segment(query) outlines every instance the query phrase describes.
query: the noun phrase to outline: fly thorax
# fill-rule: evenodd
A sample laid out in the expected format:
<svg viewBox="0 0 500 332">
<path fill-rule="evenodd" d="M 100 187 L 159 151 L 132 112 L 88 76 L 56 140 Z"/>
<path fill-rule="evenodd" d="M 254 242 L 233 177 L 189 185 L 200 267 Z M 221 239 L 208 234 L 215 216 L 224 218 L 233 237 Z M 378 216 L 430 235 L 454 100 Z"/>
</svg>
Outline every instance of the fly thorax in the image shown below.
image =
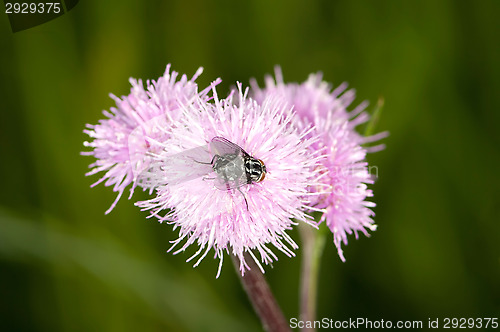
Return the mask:
<svg viewBox="0 0 500 332">
<path fill-rule="evenodd" d="M 216 173 L 226 181 L 234 181 L 240 178 L 243 174 L 243 159 L 240 157 L 229 155 L 227 156 L 220 156 L 214 161 L 213 168 Z"/>
</svg>

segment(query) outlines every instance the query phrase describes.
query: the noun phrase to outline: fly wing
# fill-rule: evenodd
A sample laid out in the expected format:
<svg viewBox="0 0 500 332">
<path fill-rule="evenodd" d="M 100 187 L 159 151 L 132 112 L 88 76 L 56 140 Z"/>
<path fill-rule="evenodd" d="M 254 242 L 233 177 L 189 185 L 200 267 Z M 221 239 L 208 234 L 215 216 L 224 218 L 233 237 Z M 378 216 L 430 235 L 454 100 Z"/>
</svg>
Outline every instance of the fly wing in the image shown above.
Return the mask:
<svg viewBox="0 0 500 332">
<path fill-rule="evenodd" d="M 211 164 L 212 158 L 207 145 L 183 151 L 179 153 L 165 156 L 160 159 L 155 161 L 142 179 L 143 184 L 148 182 L 153 183 L 161 183 L 173 185 L 185 182 L 208 175 L 214 171 Z"/>
<path fill-rule="evenodd" d="M 225 157 L 226 159 L 230 159 L 235 158 L 243 153 L 243 150 L 237 145 L 222 137 L 217 136 L 212 139 L 210 143 L 210 151 L 213 157 L 218 156 Z"/>
<path fill-rule="evenodd" d="M 191 149 L 190 149 L 174 155 L 167 157 L 162 169 L 166 172 L 169 173 L 167 179 L 170 184 L 175 184 L 188 181 L 205 176 L 213 171 L 211 164 L 212 159 L 207 146 L 203 146 Z"/>
<path fill-rule="evenodd" d="M 192 148 L 176 154 L 164 156 L 152 163 L 150 167 L 140 178 L 140 183 L 145 187 L 153 187 L 153 185 L 161 184 L 174 185 L 200 178 L 205 177 L 214 181 L 214 186 L 220 190 L 228 190 L 237 188 L 247 184 L 247 176 L 245 170 L 245 162 L 246 152 L 237 145 L 222 137 L 214 137 L 208 145 Z"/>
</svg>

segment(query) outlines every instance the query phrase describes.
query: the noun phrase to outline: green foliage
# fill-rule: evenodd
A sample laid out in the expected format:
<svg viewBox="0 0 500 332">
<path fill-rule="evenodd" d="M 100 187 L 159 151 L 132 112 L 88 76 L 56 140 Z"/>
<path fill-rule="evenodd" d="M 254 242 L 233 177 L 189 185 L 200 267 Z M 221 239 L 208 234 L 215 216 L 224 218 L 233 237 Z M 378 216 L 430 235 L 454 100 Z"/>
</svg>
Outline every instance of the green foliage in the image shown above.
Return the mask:
<svg viewBox="0 0 500 332">
<path fill-rule="evenodd" d="M 114 105 L 107 93 L 122 95 L 129 93 L 128 78 L 157 79 L 170 61 L 176 71 L 192 75 L 200 65 L 206 68 L 198 83 L 205 85 L 219 76 L 224 80 L 219 91 L 221 96 L 238 80 L 245 84 L 254 76 L 262 85 L 264 73 L 272 73 L 274 64 L 281 64 L 286 81 L 304 81 L 310 72 L 322 70 L 325 80 L 337 85 L 346 80 L 358 91 L 355 103 L 385 99 L 384 111 L 373 131 L 372 123 L 365 129 L 369 132 L 389 131 L 386 150 L 367 156 L 371 165 L 377 166 L 379 178 L 373 189 L 378 230 L 369 238 L 351 236 L 344 250 L 347 262 L 342 264 L 331 240 L 327 241 L 320 271 L 318 318 L 422 319 L 425 323 L 428 317 L 491 317 L 499 314 L 500 278 L 498 206 L 499 124 L 500 52 L 499 1 L 467 3 L 439 1 L 262 1 L 151 1 L 81 1 L 72 11 L 49 23 L 12 35 L 5 15 L 0 15 L 1 71 L 0 172 L 3 176 L 0 204 L 1 328 L 9 331 L 254 331 L 261 328 L 227 258 L 220 279 L 215 279 L 218 262 L 208 256 L 196 270 L 185 262 L 191 252 L 174 255 L 165 253 L 176 234 L 169 225 L 160 225 L 132 205 L 134 200 L 149 197 L 138 191 L 130 202 L 123 198 L 109 216 L 103 214 L 115 197 L 110 187 L 88 188 L 98 177 L 84 177 L 92 158 L 79 156 L 85 136 L 82 132 L 86 123 L 98 123 L 102 111 Z M 281 257 L 266 273 L 287 317 L 297 317 L 300 251 L 295 259 Z"/>
</svg>

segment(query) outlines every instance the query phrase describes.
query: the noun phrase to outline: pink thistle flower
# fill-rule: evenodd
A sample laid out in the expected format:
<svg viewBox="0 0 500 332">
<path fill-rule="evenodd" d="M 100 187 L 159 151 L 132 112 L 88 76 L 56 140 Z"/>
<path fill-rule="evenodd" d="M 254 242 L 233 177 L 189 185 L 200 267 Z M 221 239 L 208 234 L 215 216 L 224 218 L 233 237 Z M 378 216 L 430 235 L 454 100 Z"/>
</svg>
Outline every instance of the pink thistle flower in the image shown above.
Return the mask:
<svg viewBox="0 0 500 332">
<path fill-rule="evenodd" d="M 132 87 L 129 95 L 119 98 L 111 94 L 116 103 L 116 107 L 112 107 L 110 112 L 102 111 L 108 119 L 100 120 L 98 125 L 88 125 L 84 132 L 92 138 L 92 142 L 84 142 L 84 146 L 94 149 L 81 154 L 94 156 L 97 160 L 89 166 L 92 170 L 85 175 L 91 175 L 101 172 L 106 172 L 92 187 L 102 182 L 107 186 L 113 186 L 113 191 L 118 193 L 115 200 L 106 212 L 107 215 L 115 206 L 126 188 L 131 184 L 129 200 L 137 184 L 137 176 L 149 167 L 150 160 L 149 153 L 154 152 L 155 148 L 148 139 L 152 138 L 161 140 L 166 138 L 165 128 L 175 123 L 181 113 L 180 106 L 197 96 L 198 90 L 195 80 L 204 70 L 200 67 L 190 81 L 185 74 L 178 80 L 178 73 L 174 71 L 170 72 L 170 63 L 163 76 L 156 81 L 147 81 L 147 90 L 145 90 L 141 80 L 129 79 Z M 208 88 L 199 94 L 205 99 Z"/>
<path fill-rule="evenodd" d="M 320 196 L 315 207 L 325 210 L 319 222 L 325 222 L 333 234 L 340 259 L 345 262 L 341 244 L 347 245 L 347 234 L 354 233 L 357 240 L 359 231 L 369 237 L 367 230 L 375 231 L 377 227 L 372 218 L 375 213 L 371 210 L 376 204 L 365 200 L 373 195 L 372 190 L 367 188 L 367 184 L 373 184 L 374 180 L 369 173 L 368 164 L 365 160 L 366 150 L 357 143 L 350 130 L 347 122 L 337 126 L 332 126 L 327 123 L 323 126 L 319 126 L 317 131 L 323 133 L 320 144 L 326 148 L 323 153 L 326 158 L 321 160 L 323 171 L 328 175 L 322 178 L 322 183 L 330 185 L 331 191 Z"/>
<path fill-rule="evenodd" d="M 238 100 L 233 103 L 233 91 L 228 98 L 219 101 L 214 87 L 214 103 L 208 103 L 198 98 L 197 102 L 186 106 L 177 126 L 170 128 L 168 140 L 159 143 L 164 150 L 155 157 L 156 163 L 145 177 L 152 183 L 148 184 L 157 188 L 157 198 L 137 203 L 144 210 L 150 210 L 161 222 L 168 221 L 179 228 L 179 237 L 169 250 L 184 242 L 174 254 L 184 251 L 196 242 L 200 248 L 187 261 L 198 258 L 194 266 L 198 265 L 212 248 L 220 260 L 217 278 L 220 274 L 224 251 L 239 258 L 241 275 L 249 268 L 244 258 L 244 253 L 248 252 L 263 272 L 261 262 L 271 264 L 277 257 L 269 247 L 270 244 L 288 256 L 293 256 L 297 245 L 286 232 L 295 224 L 291 219 L 308 222 L 308 216 L 303 212 L 310 204 L 308 186 L 315 183 L 318 156 L 309 148 L 314 142 L 314 138 L 307 139 L 310 129 L 299 130 L 291 125 L 294 115 L 284 103 L 274 98 L 265 99 L 260 105 L 247 97 L 248 89 L 243 93 L 239 84 Z M 211 165 L 210 144 L 215 137 L 221 137 L 237 145 L 251 156 L 262 161 L 265 166 L 266 172 L 264 180 L 225 190 L 216 187 L 217 175 Z M 259 253 L 260 260 L 254 255 L 253 250 Z M 164 210 L 170 211 L 160 217 Z M 181 160 L 188 161 L 188 165 L 184 164 Z"/>
<path fill-rule="evenodd" d="M 347 235 L 354 233 L 357 239 L 359 231 L 369 236 L 367 229 L 373 231 L 377 228 L 372 218 L 374 214 L 371 208 L 375 207 L 375 203 L 365 200 L 373 195 L 372 191 L 367 188 L 367 184 L 373 184 L 373 178 L 369 173 L 368 164 L 365 160 L 366 153 L 381 150 L 385 146 L 381 144 L 365 149 L 361 144 L 374 142 L 388 135 L 386 132 L 368 137 L 364 137 L 355 131 L 356 126 L 369 120 L 369 115 L 364 111 L 368 102 L 363 102 L 352 111 L 347 111 L 347 107 L 351 104 L 355 97 L 354 90 L 345 91 L 348 84 L 344 83 L 331 92 L 331 85 L 322 81 L 321 73 L 310 75 L 307 81 L 301 84 L 294 83 L 284 84 L 281 68 L 276 67 L 276 81 L 270 76 L 265 77 L 266 85 L 265 89 L 260 89 L 254 79 L 251 83 L 256 100 L 261 101 L 270 96 L 280 96 L 293 106 L 298 116 L 294 123 L 299 129 L 313 124 L 314 128 L 309 134 L 320 138 L 310 147 L 322 155 L 320 170 L 322 187 L 310 187 L 311 191 L 319 194 L 314 206 L 324 212 L 319 222 L 325 222 L 333 234 L 340 259 L 345 261 L 341 245 L 347 243 Z"/>
</svg>

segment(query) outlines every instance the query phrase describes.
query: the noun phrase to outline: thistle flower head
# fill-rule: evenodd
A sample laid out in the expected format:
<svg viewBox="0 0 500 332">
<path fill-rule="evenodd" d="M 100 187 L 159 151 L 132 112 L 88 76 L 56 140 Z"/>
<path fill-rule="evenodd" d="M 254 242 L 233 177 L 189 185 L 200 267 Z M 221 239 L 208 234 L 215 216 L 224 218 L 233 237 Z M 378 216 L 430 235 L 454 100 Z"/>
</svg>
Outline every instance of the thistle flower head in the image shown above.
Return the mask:
<svg viewBox="0 0 500 332">
<path fill-rule="evenodd" d="M 155 156 L 155 163 L 146 176 L 150 186 L 157 187 L 157 197 L 137 204 L 144 209 L 148 209 L 161 221 L 169 221 L 179 228 L 179 238 L 173 242 L 173 246 L 182 245 L 175 253 L 185 251 L 190 245 L 197 243 L 199 249 L 188 261 L 197 257 L 196 267 L 212 248 L 220 260 L 219 275 L 224 251 L 239 257 L 241 274 L 248 268 L 243 253 L 248 252 L 262 270 L 261 261 L 267 265 L 278 258 L 269 247 L 273 246 L 291 257 L 297 246 L 286 232 L 294 225 L 291 219 L 308 221 L 303 209 L 311 204 L 307 188 L 317 176 L 314 170 L 317 165 L 317 158 L 309 147 L 315 139 L 305 139 L 309 134 L 309 130 L 299 130 L 292 126 L 294 114 L 287 105 L 279 99 L 271 97 L 264 100 L 260 104 L 249 98 L 239 85 L 239 90 L 230 94 L 228 98 L 219 101 L 214 87 L 214 103 L 207 103 L 199 97 L 195 102 L 184 107 L 184 114 L 178 121 L 178 125 L 169 130 L 168 139 L 161 143 L 162 152 Z M 222 138 L 235 144 L 253 158 L 261 160 L 265 166 L 266 174 L 263 180 L 225 188 L 218 188 L 215 181 L 220 180 L 213 166 L 214 153 L 210 154 L 210 145 L 215 137 Z M 255 256 L 253 251 L 258 253 L 260 260 Z"/>
<path fill-rule="evenodd" d="M 370 208 L 375 207 L 375 203 L 366 201 L 367 197 L 373 196 L 372 190 L 368 189 L 367 184 L 373 184 L 373 179 L 369 172 L 368 164 L 365 160 L 366 152 L 353 138 L 346 121 L 341 125 L 332 127 L 321 136 L 321 141 L 325 149 L 323 153 L 326 158 L 321 160 L 322 168 L 326 175 L 322 178 L 322 182 L 330 186 L 329 192 L 323 192 L 317 201 L 316 207 L 325 210 L 319 222 L 325 222 L 333 234 L 340 259 L 345 261 L 341 244 L 347 245 L 347 234 L 354 233 L 357 240 L 359 230 L 369 237 L 367 229 L 373 231 L 377 229 L 372 218 L 374 214 Z"/>
<path fill-rule="evenodd" d="M 319 138 L 310 148 L 321 154 L 320 165 L 317 169 L 321 175 L 318 179 L 322 186 L 310 186 L 310 191 L 318 193 L 314 206 L 323 212 L 320 222 L 325 222 L 333 234 L 335 243 L 340 258 L 345 261 L 341 244 L 347 244 L 347 234 L 355 233 L 357 239 L 359 230 L 368 236 L 367 230 L 376 230 L 372 217 L 375 213 L 370 209 L 376 205 L 365 200 L 373 195 L 371 190 L 367 189 L 367 184 L 373 184 L 373 179 L 368 170 L 368 164 L 365 160 L 367 149 L 360 144 L 377 141 L 388 134 L 383 133 L 369 137 L 364 137 L 355 131 L 355 127 L 369 119 L 369 115 L 364 110 L 368 104 L 364 101 L 352 111 L 347 111 L 347 107 L 351 104 L 355 96 L 354 90 L 345 91 L 347 85 L 344 83 L 331 92 L 331 84 L 323 82 L 321 74 L 311 74 L 306 82 L 301 84 L 293 83 L 285 84 L 279 67 L 276 67 L 276 80 L 267 75 L 265 88 L 260 89 L 254 80 L 252 84 L 254 97 L 259 101 L 272 96 L 279 96 L 287 101 L 289 105 L 293 106 L 298 115 L 294 123 L 299 129 L 309 125 L 315 126 L 309 135 Z M 384 145 L 378 145 L 369 149 L 374 151 L 382 149 Z"/>
<path fill-rule="evenodd" d="M 130 191 L 130 199 L 137 184 L 137 176 L 149 167 L 150 158 L 149 153 L 154 151 L 155 147 L 151 144 L 150 139 L 163 140 L 166 134 L 165 130 L 160 129 L 170 126 L 176 121 L 182 112 L 180 111 L 181 105 L 198 95 L 198 89 L 195 80 L 203 72 L 201 67 L 190 80 L 183 74 L 178 81 L 178 73 L 174 71 L 170 72 L 170 65 L 168 65 L 163 76 L 156 81 L 147 81 L 147 89 L 146 91 L 141 80 L 129 79 L 132 87 L 129 95 L 120 98 L 110 95 L 116 102 L 116 107 L 112 107 L 109 111 L 102 111 L 108 119 L 100 120 L 97 125 L 88 125 L 84 132 L 90 136 L 92 141 L 84 142 L 84 146 L 92 148 L 92 150 L 81 154 L 94 156 L 97 160 L 89 166 L 92 170 L 85 175 L 91 175 L 102 172 L 106 173 L 92 187 L 104 181 L 105 186 L 113 186 L 113 191 L 119 193 L 106 214 L 112 210 L 127 187 L 132 184 Z M 200 92 L 201 98 L 205 98 L 207 90 Z"/>
<path fill-rule="evenodd" d="M 329 83 L 322 81 L 322 72 L 310 74 L 307 80 L 303 84 L 293 83 L 284 83 L 282 73 L 280 67 L 275 67 L 275 78 L 269 75 L 265 77 L 265 81 L 266 85 L 264 89 L 260 89 L 254 78 L 251 82 L 253 96 L 257 101 L 261 101 L 270 95 L 278 95 L 285 99 L 294 109 L 298 116 L 297 121 L 301 123 L 310 123 L 317 124 L 318 119 L 324 120 L 328 118 L 330 123 L 340 124 L 362 113 L 364 114 L 357 121 L 348 123 L 351 129 L 368 119 L 363 112 L 367 105 L 367 102 L 363 102 L 351 112 L 347 112 L 347 107 L 351 104 L 355 97 L 355 92 L 353 89 L 346 91 L 347 83 L 343 83 L 338 87 L 332 91 L 332 87 Z M 352 134 L 362 139 L 353 129 Z"/>
</svg>

